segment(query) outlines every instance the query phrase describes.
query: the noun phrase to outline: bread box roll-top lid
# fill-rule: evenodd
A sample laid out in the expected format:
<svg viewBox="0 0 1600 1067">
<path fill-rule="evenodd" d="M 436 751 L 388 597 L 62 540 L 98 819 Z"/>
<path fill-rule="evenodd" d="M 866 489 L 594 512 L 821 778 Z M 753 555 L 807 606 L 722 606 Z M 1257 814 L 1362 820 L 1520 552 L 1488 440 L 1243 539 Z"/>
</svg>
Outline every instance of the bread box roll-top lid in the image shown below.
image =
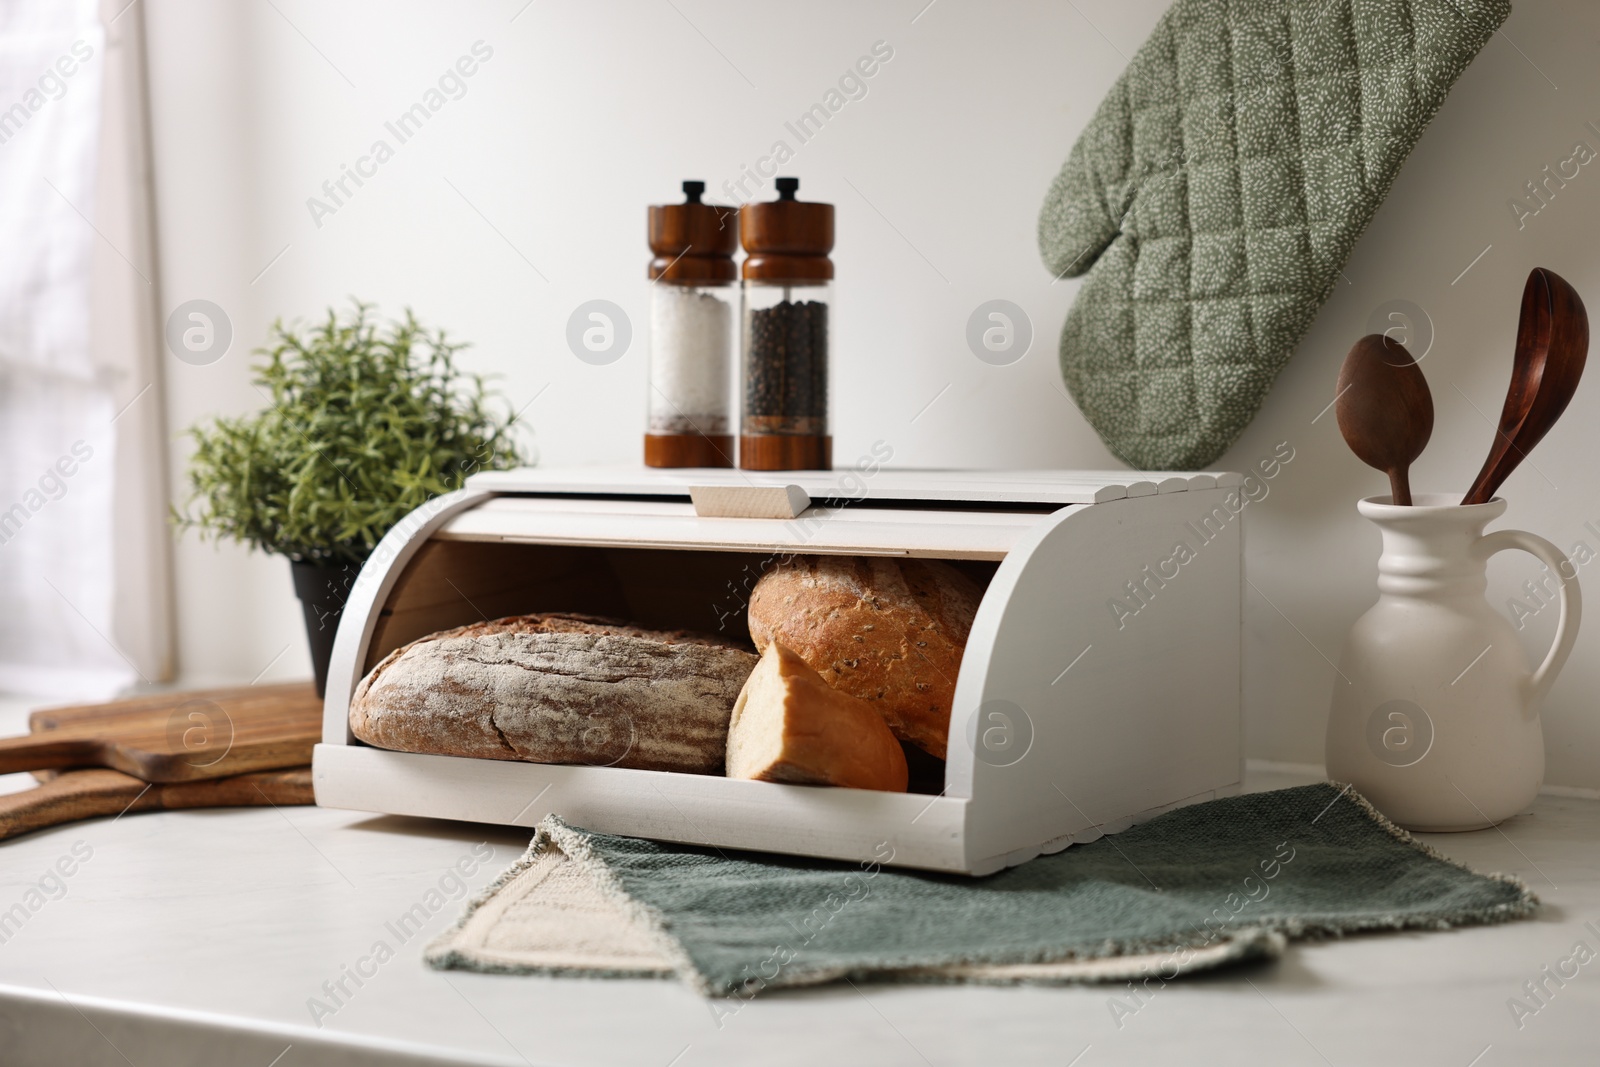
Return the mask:
<svg viewBox="0 0 1600 1067">
<path fill-rule="evenodd" d="M 695 488 L 716 487 L 750 490 L 793 487 L 802 491 L 811 502 L 850 500 L 858 509 L 863 503 L 881 506 L 914 505 L 943 502 L 979 505 L 1056 507 L 1072 504 L 1097 504 L 1121 499 L 1242 485 L 1244 476 L 1233 472 L 1169 472 L 1052 469 L 960 470 L 881 468 L 868 465 L 862 470 L 758 472 L 726 470 L 679 470 L 632 467 L 530 467 L 475 473 L 466 480 L 466 488 L 505 494 L 548 494 L 566 497 L 627 497 L 691 499 Z"/>
<path fill-rule="evenodd" d="M 797 178 L 781 177 L 776 179 L 778 200 L 749 204 L 740 211 L 739 222 L 740 239 L 746 253 L 742 268 L 743 278 L 755 281 L 830 281 L 835 275 L 830 255 L 834 242 L 834 208 L 833 204 L 799 201 L 795 195 L 800 185 Z"/>
<path fill-rule="evenodd" d="M 1042 517 L 1059 510 L 1142 497 L 1156 497 L 1239 484 L 1237 474 L 1038 470 L 982 471 L 871 469 L 757 472 L 724 469 L 546 468 L 478 472 L 468 479 L 465 491 L 494 494 L 451 517 L 438 536 L 460 539 L 716 548 L 743 551 L 912 556 L 999 561 L 1029 539 Z"/>
<path fill-rule="evenodd" d="M 681 184 L 686 199 L 680 204 L 650 205 L 648 209 L 648 242 L 654 257 L 649 263 L 648 276 L 653 281 L 681 284 L 726 284 L 737 280 L 738 272 L 733 257 L 738 245 L 738 209 L 703 203 L 701 199 L 706 184 L 701 181 L 685 181 Z"/>
</svg>

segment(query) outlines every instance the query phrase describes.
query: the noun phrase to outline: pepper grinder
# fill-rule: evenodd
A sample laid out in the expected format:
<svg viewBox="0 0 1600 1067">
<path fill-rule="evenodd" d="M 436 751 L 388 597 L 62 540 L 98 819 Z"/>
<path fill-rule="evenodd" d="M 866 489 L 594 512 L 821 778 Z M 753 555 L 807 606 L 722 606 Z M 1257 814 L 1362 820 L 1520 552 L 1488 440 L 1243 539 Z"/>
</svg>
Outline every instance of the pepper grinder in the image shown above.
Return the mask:
<svg viewBox="0 0 1600 1067">
<path fill-rule="evenodd" d="M 652 284 L 648 414 L 644 450 L 647 467 L 733 467 L 734 447 L 732 428 L 734 377 L 734 331 L 737 270 L 733 257 L 738 237 L 733 210 L 701 203 L 705 182 L 687 180 L 681 184 L 686 197 L 683 204 L 653 205 L 648 208 L 648 238 L 653 257 L 647 270 Z"/>
<path fill-rule="evenodd" d="M 831 437 L 829 433 L 829 309 L 834 268 L 829 256 L 834 242 L 834 205 L 796 200 L 799 179 L 779 176 L 777 201 L 746 205 L 740 212 L 740 238 L 746 253 L 742 270 L 742 409 L 739 454 L 739 467 L 751 470 L 831 470 Z"/>
</svg>

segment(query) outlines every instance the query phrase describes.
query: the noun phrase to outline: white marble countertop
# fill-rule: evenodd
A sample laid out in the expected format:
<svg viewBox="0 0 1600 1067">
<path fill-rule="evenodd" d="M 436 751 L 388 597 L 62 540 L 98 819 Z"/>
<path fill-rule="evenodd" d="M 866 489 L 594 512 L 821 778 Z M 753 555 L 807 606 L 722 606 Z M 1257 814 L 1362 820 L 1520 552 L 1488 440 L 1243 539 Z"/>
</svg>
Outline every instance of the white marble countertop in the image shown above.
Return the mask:
<svg viewBox="0 0 1600 1067">
<path fill-rule="evenodd" d="M 1507 1003 L 1569 956 L 1580 939 L 1599 952 L 1600 906 L 1600 801 L 1544 795 L 1532 813 L 1489 832 L 1425 836 L 1435 847 L 1481 871 L 1510 871 L 1525 879 L 1546 903 L 1534 921 L 1445 932 L 1359 936 L 1336 942 L 1293 945 L 1283 960 L 1172 982 L 1118 1024 L 1108 1000 L 1120 987 L 843 986 L 762 996 L 720 1027 L 703 1001 L 675 981 L 566 979 L 435 972 L 420 964 L 420 948 L 459 914 L 460 901 L 449 901 L 411 938 L 333 1013 L 315 1021 L 308 1002 L 381 939 L 398 942 L 385 924 L 424 899 L 450 867 L 486 842 L 494 854 L 465 879 L 476 889 L 521 854 L 527 834 L 490 827 L 306 808 L 148 813 L 68 825 L 0 844 L 0 916 L 21 902 L 26 917 L 0 931 L 0 1061 L 11 1067 L 38 1064 L 239 1067 L 444 1063 L 693 1067 L 705 1064 L 862 1064 L 921 1067 L 977 1063 L 1094 1065 L 1110 1063 L 1405 1064 L 1488 1067 L 1511 1063 L 1595 1062 L 1600 1052 L 1591 1021 L 1600 1005 L 1600 960 L 1581 968 L 1518 1025 Z M 1309 776 L 1257 771 L 1253 789 L 1298 784 Z M 72 874 L 28 896 L 64 856 Z M 0 791 L 27 786 L 31 779 L 0 777 Z"/>
</svg>

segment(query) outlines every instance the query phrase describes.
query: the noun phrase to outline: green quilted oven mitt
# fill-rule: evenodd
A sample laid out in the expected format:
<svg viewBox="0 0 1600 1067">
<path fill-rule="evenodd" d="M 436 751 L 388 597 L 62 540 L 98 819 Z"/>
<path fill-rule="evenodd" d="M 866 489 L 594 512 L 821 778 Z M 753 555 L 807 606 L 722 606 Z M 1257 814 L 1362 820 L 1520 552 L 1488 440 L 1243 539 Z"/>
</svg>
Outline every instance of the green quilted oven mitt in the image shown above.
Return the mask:
<svg viewBox="0 0 1600 1067">
<path fill-rule="evenodd" d="M 1078 405 L 1114 454 L 1138 469 L 1195 469 L 1213 462 L 1244 430 L 1336 281 L 1343 264 L 1447 90 L 1510 12 L 1509 0 L 1179 0 L 1164 16 L 1106 97 L 1051 186 L 1039 219 L 1039 242 L 1045 263 L 1058 277 L 1088 274 L 1062 331 L 1061 372 Z"/>
</svg>

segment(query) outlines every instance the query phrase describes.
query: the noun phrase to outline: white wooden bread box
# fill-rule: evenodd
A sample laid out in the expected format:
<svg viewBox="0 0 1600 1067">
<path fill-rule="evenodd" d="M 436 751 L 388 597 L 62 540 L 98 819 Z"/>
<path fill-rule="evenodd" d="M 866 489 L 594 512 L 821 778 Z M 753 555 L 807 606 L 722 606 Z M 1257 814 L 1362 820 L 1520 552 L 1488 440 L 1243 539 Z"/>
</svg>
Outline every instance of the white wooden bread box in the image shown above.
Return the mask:
<svg viewBox="0 0 1600 1067">
<path fill-rule="evenodd" d="M 486 472 L 412 513 L 385 537 L 354 583 L 339 626 L 327 685 L 323 739 L 314 756 L 315 797 L 321 806 L 532 827 L 550 812 L 590 830 L 675 842 L 861 861 L 953 872 L 984 874 L 1121 829 L 1160 811 L 1238 791 L 1241 778 L 1240 656 L 1241 524 L 1238 475 L 1070 471 L 858 471 L 780 472 L 574 468 Z M 568 766 L 393 752 L 364 745 L 349 733 L 348 703 L 363 673 L 392 649 L 429 633 L 487 618 L 537 611 L 580 611 L 664 627 L 745 632 L 744 601 L 763 564 L 786 553 L 901 555 L 953 560 L 986 587 L 957 678 L 943 793 L 896 793 L 791 785 L 600 766 Z"/>
</svg>

